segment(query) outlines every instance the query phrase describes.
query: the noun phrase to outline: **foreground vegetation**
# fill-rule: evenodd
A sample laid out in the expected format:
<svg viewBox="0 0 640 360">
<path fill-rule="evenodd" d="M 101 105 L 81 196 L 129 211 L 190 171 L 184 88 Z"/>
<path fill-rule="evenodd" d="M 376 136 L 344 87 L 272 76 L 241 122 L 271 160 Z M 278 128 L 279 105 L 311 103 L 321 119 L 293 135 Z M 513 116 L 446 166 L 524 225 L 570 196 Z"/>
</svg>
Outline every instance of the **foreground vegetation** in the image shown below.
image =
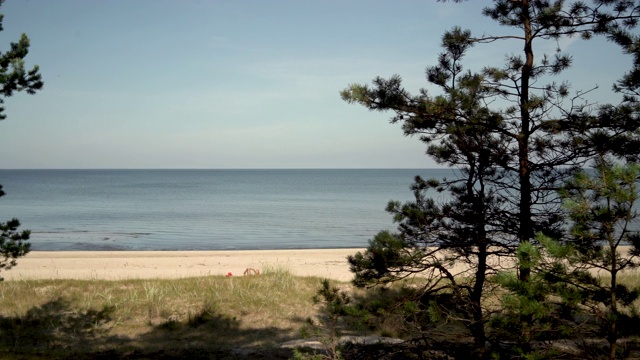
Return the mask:
<svg viewBox="0 0 640 360">
<path fill-rule="evenodd" d="M 210 359 L 319 357 L 325 356 L 368 359 L 423 358 L 461 358 L 473 351 L 472 342 L 464 327 L 434 313 L 428 321 L 419 318 L 421 313 L 409 307 L 420 293 L 421 278 L 408 279 L 391 287 L 358 290 L 345 283 L 323 283 L 320 278 L 294 276 L 284 269 L 267 269 L 263 275 L 239 277 L 214 276 L 165 280 L 25 280 L 0 283 L 0 357 L 11 359 L 169 359 L 192 358 Z M 598 359 L 606 350 L 606 343 L 596 338 L 582 337 L 597 325 L 597 319 L 583 318 L 580 330 L 567 337 L 560 336 L 537 343 L 540 348 L 553 349 L 553 355 L 565 358 Z M 374 345 L 366 348 L 342 347 L 331 343 L 333 336 L 374 334 L 412 340 L 401 345 Z M 622 311 L 630 315 L 626 326 L 620 354 L 626 357 L 640 356 L 639 336 L 640 322 L 634 315 L 637 302 Z M 286 341 L 311 337 L 319 338 L 327 347 L 302 353 L 279 347 Z M 634 272 L 622 275 L 620 281 L 630 287 L 640 287 L 640 275 Z M 495 357 L 508 358 L 510 350 L 493 347 L 491 351 Z M 415 335 L 426 331 L 430 334 L 417 343 Z M 343 296 L 332 296 L 331 290 L 335 290 Z M 496 293 L 492 301 L 498 300 L 502 294 Z"/>
<path fill-rule="evenodd" d="M 317 311 L 311 302 L 320 282 L 317 278 L 294 277 L 287 271 L 279 269 L 267 269 L 262 276 L 230 277 L 215 276 L 172 280 L 129 280 L 115 281 L 47 280 L 0 282 L 0 357 L 7 358 L 228 358 L 244 357 L 241 349 L 251 349 L 254 355 L 266 352 L 273 355 L 280 343 L 298 338 L 309 317 L 314 317 Z M 286 358 L 289 354 L 278 355 Z"/>
</svg>

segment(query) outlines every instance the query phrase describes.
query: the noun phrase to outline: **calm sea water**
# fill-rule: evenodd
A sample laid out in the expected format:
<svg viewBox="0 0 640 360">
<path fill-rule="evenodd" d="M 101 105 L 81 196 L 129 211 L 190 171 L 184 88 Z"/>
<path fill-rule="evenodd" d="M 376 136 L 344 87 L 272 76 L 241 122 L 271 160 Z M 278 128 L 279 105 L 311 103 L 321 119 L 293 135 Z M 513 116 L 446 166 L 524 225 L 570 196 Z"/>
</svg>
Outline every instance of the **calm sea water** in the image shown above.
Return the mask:
<svg viewBox="0 0 640 360">
<path fill-rule="evenodd" d="M 31 242 L 33 250 L 188 250 L 330 248 L 363 247 L 374 234 L 383 229 L 396 229 L 390 215 L 383 210 L 389 200 L 410 200 L 412 196 L 409 187 L 415 176 L 438 177 L 451 174 L 449 170 L 387 170 L 0 170 L 0 181 L 7 195 L 0 199 L 0 220 L 5 221 L 13 217 L 19 218 L 24 228 L 32 230 Z"/>
</svg>

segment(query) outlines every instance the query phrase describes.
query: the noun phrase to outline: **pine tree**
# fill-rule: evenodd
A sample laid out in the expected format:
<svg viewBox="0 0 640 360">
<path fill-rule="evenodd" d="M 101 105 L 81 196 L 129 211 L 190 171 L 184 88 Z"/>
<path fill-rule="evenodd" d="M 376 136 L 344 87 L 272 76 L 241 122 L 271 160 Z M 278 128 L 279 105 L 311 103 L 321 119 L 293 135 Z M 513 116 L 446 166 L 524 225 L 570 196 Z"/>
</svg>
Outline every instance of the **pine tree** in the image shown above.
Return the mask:
<svg viewBox="0 0 640 360">
<path fill-rule="evenodd" d="M 638 214 L 634 208 L 638 198 L 637 183 L 640 173 L 640 168 L 636 163 L 624 164 L 617 164 L 606 156 L 600 156 L 594 160 L 593 174 L 584 170 L 575 175 L 567 184 L 562 194 L 565 201 L 565 206 L 571 221 L 570 242 L 577 250 L 575 263 L 584 268 L 597 271 L 600 276 L 592 280 L 585 289 L 589 299 L 584 305 L 591 305 L 593 312 L 599 315 L 609 346 L 609 358 L 615 360 L 621 323 L 625 316 L 620 310 L 621 305 L 627 307 L 640 297 L 640 289 L 631 289 L 619 282 L 619 275 L 623 270 L 640 266 L 640 231 L 631 224 L 638 219 Z M 600 309 L 603 304 L 606 310 L 603 315 Z M 625 245 L 630 245 L 631 249 L 626 251 Z"/>
<path fill-rule="evenodd" d="M 427 153 L 439 163 L 459 170 L 460 177 L 454 180 L 428 181 L 417 179 L 414 185 L 416 201 L 402 206 L 394 202 L 388 208 L 400 224 L 398 234 L 380 233 L 366 251 L 349 259 L 356 276 L 356 283 L 362 286 L 399 279 L 418 272 L 437 273 L 437 278 L 447 278 L 452 291 L 465 290 L 459 309 L 481 305 L 484 280 L 497 270 L 488 265 L 488 257 L 519 256 L 516 280 L 524 284 L 530 281 L 533 262 L 527 258 L 533 252 L 517 250 L 537 243 L 536 234 L 558 239 L 563 239 L 565 223 L 558 190 L 567 178 L 599 153 L 606 152 L 621 158 L 637 158 L 640 147 L 637 92 L 639 82 L 640 42 L 631 32 L 640 16 L 640 6 L 633 1 L 598 0 L 589 5 L 583 2 L 511 0 L 496 0 L 482 13 L 506 28 L 504 34 L 475 37 L 456 27 L 443 36 L 443 46 L 446 51 L 438 58 L 438 65 L 427 68 L 427 80 L 441 89 L 441 95 L 433 96 L 424 88 L 416 96 L 403 89 L 401 77 L 375 78 L 372 86 L 353 84 L 340 93 L 345 101 L 360 104 L 371 110 L 395 112 L 390 122 L 401 124 L 405 135 L 418 135 L 427 146 Z M 635 56 L 636 66 L 613 88 L 626 96 L 622 105 L 595 105 L 586 101 L 586 92 L 572 92 L 567 83 L 555 79 L 573 63 L 571 56 L 559 52 L 534 58 L 536 44 L 577 35 L 586 40 L 600 34 L 621 46 L 623 51 Z M 516 41 L 515 51 L 522 51 L 521 55 L 509 55 L 502 66 L 491 65 L 475 71 L 462 72 L 461 60 L 471 46 L 504 40 Z M 457 285 L 464 276 L 448 272 L 452 259 L 464 259 L 474 271 L 472 284 Z M 448 190 L 452 199 L 448 204 L 437 204 L 426 196 L 425 190 Z M 478 348 L 483 345 L 484 331 L 469 327 Z M 523 312 L 518 321 L 522 323 L 532 322 L 532 317 Z M 474 316 L 462 317 L 464 323 L 472 325 Z M 486 323 L 486 313 L 480 313 L 478 324 Z M 426 285 L 424 293 L 442 288 Z M 456 255 L 443 258 L 441 249 Z M 435 277 L 429 284 L 442 284 Z"/>
<path fill-rule="evenodd" d="M 28 242 L 30 235 L 30 230 L 17 231 L 20 224 L 19 219 L 14 218 L 6 222 L 0 222 L 0 255 L 3 259 L 0 259 L 0 269 L 4 270 L 8 270 L 16 265 L 16 259 L 25 255 L 30 251 L 30 243 Z M 0 197 L 5 195 L 0 184 Z M 2 279 L 0 276 L 0 282 Z"/>
<path fill-rule="evenodd" d="M 569 179 L 560 191 L 570 230 L 566 237 L 560 241 L 538 234 L 539 247 L 527 242 L 518 248 L 518 262 L 529 261 L 528 266 L 533 270 L 531 279 L 525 283 L 507 273 L 500 274 L 499 283 L 511 292 L 504 303 L 505 309 L 500 315 L 492 319 L 492 328 L 504 331 L 504 337 L 512 338 L 520 344 L 530 343 L 532 334 L 543 340 L 545 333 L 592 337 L 604 336 L 609 343 L 608 358 L 618 359 L 617 342 L 623 332 L 629 332 L 639 320 L 634 314 L 632 303 L 640 297 L 640 288 L 627 286 L 619 282 L 619 276 L 622 271 L 640 266 L 640 232 L 633 224 L 639 217 L 634 207 L 638 198 L 637 183 L 640 173 L 640 167 L 635 163 L 624 164 L 600 153 L 593 161 L 592 168 L 580 170 Z M 598 320 L 601 328 L 593 330 L 574 321 L 576 315 L 591 317 Z M 514 320 L 523 313 L 531 315 L 532 321 L 526 324 Z"/>
<path fill-rule="evenodd" d="M 43 83 L 38 66 L 34 66 L 31 70 L 26 70 L 24 59 L 27 56 L 29 47 L 29 40 L 26 34 L 22 34 L 18 42 L 12 42 L 8 51 L 0 54 L 0 120 L 4 120 L 7 116 L 4 112 L 4 98 L 12 96 L 16 92 L 25 92 L 28 94 L 34 94 L 43 87 Z M 30 232 L 26 230 L 18 233 L 18 228 L 20 224 L 18 220 L 14 218 L 6 222 L 0 222 L 0 253 L 4 259 L 0 261 L 0 269 L 8 270 L 16 264 L 16 258 L 23 256 L 29 251 L 30 245 L 28 242 Z M 2 23 L 3 15 L 0 14 L 0 31 L 2 31 Z M 0 185 L 0 197 L 5 194 Z"/>
<path fill-rule="evenodd" d="M 418 98 L 410 99 L 404 106 L 421 107 L 422 120 L 405 123 L 405 132 L 421 134 L 423 140 L 430 143 L 427 151 L 437 162 L 460 169 L 460 178 L 451 180 L 425 180 L 418 177 L 413 186 L 415 201 L 403 205 L 392 201 L 387 209 L 399 224 L 400 234 L 380 233 L 374 238 L 365 254 L 358 254 L 349 258 L 357 285 L 365 286 L 372 283 L 393 281 L 417 273 L 428 273 L 419 303 L 440 307 L 434 311 L 461 319 L 473 337 L 480 356 L 485 350 L 486 335 L 484 330 L 486 319 L 483 298 L 487 276 L 496 272 L 486 260 L 506 251 L 498 234 L 504 230 L 490 219 L 502 216 L 495 184 L 502 181 L 504 172 L 496 170 L 495 164 L 503 162 L 505 158 L 503 138 L 487 130 L 501 127 L 501 118 L 482 104 L 488 92 L 478 75 L 463 71 L 461 61 L 471 44 L 469 32 L 456 28 L 443 36 L 442 45 L 445 51 L 440 55 L 438 65 L 426 69 L 429 81 L 441 87 L 444 93 L 431 99 L 425 92 Z M 453 200 L 440 204 L 425 195 L 430 191 L 447 191 Z M 401 92 L 401 99 L 378 99 L 368 104 L 372 107 L 383 108 L 393 101 L 405 101 L 409 96 Z M 367 87 L 354 87 L 343 95 L 348 101 L 357 92 L 364 96 L 358 99 L 366 101 Z M 472 276 L 453 272 L 453 264 L 464 262 L 471 271 Z M 388 81 L 377 79 L 378 86 L 386 88 L 399 86 L 400 78 L 394 77 Z M 454 301 L 442 307 L 436 298 L 444 293 L 452 294 Z M 433 127 L 425 126 L 424 122 L 431 123 Z"/>
</svg>

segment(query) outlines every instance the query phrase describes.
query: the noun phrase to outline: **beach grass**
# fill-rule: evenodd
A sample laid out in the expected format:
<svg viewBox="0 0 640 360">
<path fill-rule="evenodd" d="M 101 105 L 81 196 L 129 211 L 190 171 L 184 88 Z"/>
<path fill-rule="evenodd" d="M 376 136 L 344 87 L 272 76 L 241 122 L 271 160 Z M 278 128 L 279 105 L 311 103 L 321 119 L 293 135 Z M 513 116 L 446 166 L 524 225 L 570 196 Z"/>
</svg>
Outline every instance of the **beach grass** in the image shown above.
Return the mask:
<svg viewBox="0 0 640 360">
<path fill-rule="evenodd" d="M 180 279 L 132 280 L 30 280 L 0 282 L 0 357 L 5 358 L 127 358 L 153 358 L 195 356 L 193 350 L 205 357 L 233 357 L 235 349 L 253 349 L 257 351 L 271 351 L 283 342 L 298 338 L 309 318 L 317 315 L 318 307 L 312 303 L 312 299 L 320 285 L 321 278 L 293 276 L 286 268 L 265 266 L 260 276 L 210 276 Z"/>
<path fill-rule="evenodd" d="M 263 265 L 261 274 L 256 276 L 204 276 L 178 279 L 84 280 L 21 280 L 0 282 L 0 359 L 156 359 L 201 358 L 233 359 L 238 358 L 290 358 L 292 351 L 280 349 L 280 344 L 309 335 L 309 319 L 322 319 L 322 304 L 314 304 L 312 299 L 321 286 L 322 278 L 294 276 L 286 267 Z M 421 282 L 416 278 L 386 287 L 368 290 L 354 289 L 346 282 L 332 281 L 332 284 L 349 293 L 355 302 L 383 309 L 396 295 L 401 296 L 404 289 L 412 289 Z M 388 311 L 376 322 L 377 334 L 402 338 L 409 335 L 400 314 Z M 640 275 L 635 272 L 620 275 L 620 282 L 635 288 L 640 287 Z M 441 326 L 432 335 L 449 336 L 462 333 L 463 329 Z M 345 330 L 362 335 L 371 334 L 371 328 L 365 329 L 360 324 Z"/>
</svg>

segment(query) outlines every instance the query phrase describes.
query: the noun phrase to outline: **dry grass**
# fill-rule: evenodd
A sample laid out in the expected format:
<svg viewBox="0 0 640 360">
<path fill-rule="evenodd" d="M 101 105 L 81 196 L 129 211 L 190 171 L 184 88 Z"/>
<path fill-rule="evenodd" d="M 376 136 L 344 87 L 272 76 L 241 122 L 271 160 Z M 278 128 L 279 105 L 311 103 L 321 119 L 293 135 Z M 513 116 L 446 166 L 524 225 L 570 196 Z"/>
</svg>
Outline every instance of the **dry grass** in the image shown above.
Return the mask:
<svg viewBox="0 0 640 360">
<path fill-rule="evenodd" d="M 618 281 L 623 284 L 631 288 L 640 289 L 640 272 L 634 270 L 630 270 L 621 273 L 618 277 Z M 603 281 L 609 281 L 609 278 L 603 278 Z"/>
<path fill-rule="evenodd" d="M 287 269 L 267 267 L 260 276 L 221 277 L 213 276 L 173 280 L 88 281 L 72 280 L 47 280 L 0 282 L 0 356 L 59 358 L 99 358 L 101 353 L 107 358 L 161 358 L 175 353 L 177 357 L 194 356 L 192 352 L 226 358 L 234 348 L 274 349 L 276 344 L 299 337 L 300 329 L 304 327 L 306 319 L 316 315 L 318 309 L 311 301 L 320 284 L 320 278 L 294 277 Z"/>
<path fill-rule="evenodd" d="M 308 330 L 307 318 L 318 318 L 319 308 L 311 302 L 320 285 L 320 278 L 293 276 L 286 268 L 263 266 L 262 275 L 233 277 L 213 276 L 171 280 L 35 280 L 0 282 L 0 358 L 17 359 L 55 358 L 66 359 L 148 359 L 289 357 L 290 353 L 281 353 L 277 348 L 280 343 L 300 337 L 301 333 Z M 337 284 L 342 290 L 348 288 L 354 299 L 368 303 L 390 301 L 395 293 L 401 294 L 403 288 L 412 289 L 419 286 L 421 279 L 411 279 L 391 286 L 382 294 L 360 290 L 353 291 L 347 283 Z M 378 328 L 385 335 L 400 336 L 407 331 L 404 322 L 391 313 Z M 619 277 L 621 282 L 636 288 L 640 286 L 640 273 L 628 272 Z M 232 350 L 241 348 L 257 351 L 249 354 L 239 354 Z"/>
</svg>

